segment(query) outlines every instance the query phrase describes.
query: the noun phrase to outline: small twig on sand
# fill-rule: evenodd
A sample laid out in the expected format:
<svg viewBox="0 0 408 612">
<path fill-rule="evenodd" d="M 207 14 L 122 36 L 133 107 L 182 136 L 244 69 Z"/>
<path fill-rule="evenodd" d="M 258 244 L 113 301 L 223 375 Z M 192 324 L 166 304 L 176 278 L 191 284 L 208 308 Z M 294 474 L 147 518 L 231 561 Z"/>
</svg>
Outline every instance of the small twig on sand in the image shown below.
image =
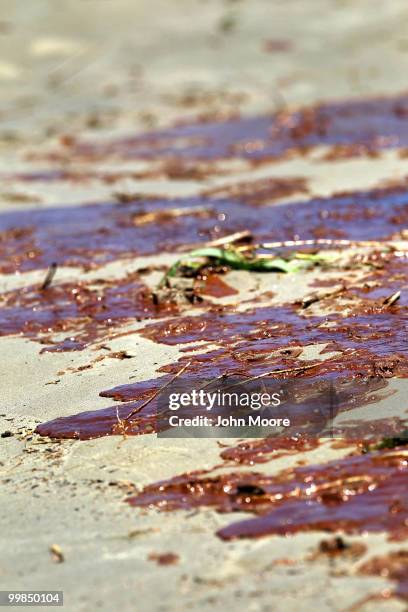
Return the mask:
<svg viewBox="0 0 408 612">
<path fill-rule="evenodd" d="M 252 240 L 253 236 L 249 229 L 244 231 L 236 232 L 232 234 L 224 236 L 209 242 L 205 243 L 205 246 L 210 247 L 214 247 L 226 245 L 236 243 L 234 242 L 244 241 L 248 242 Z"/>
<path fill-rule="evenodd" d="M 231 388 L 237 386 L 256 380 L 276 374 L 293 373 L 291 372 L 302 371 L 308 369 L 314 368 L 326 362 L 320 361 L 317 363 L 303 366 L 294 368 L 284 369 L 279 369 L 266 372 L 239 382 L 232 385 L 226 388 Z"/>
<path fill-rule="evenodd" d="M 128 415 L 122 420 L 127 422 L 131 417 L 139 412 L 147 405 L 152 401 L 165 389 L 177 379 L 191 364 L 191 360 L 185 364 L 168 382 L 157 390 L 144 402 L 140 406 L 136 408 Z"/>
<path fill-rule="evenodd" d="M 127 436 L 125 426 L 125 420 L 121 419 L 119 415 L 119 410 L 117 406 L 116 409 L 116 418 L 118 423 L 118 427 L 120 432 L 123 436 L 123 438 L 126 438 Z"/>
<path fill-rule="evenodd" d="M 317 302 L 319 302 L 331 297 L 334 297 L 342 293 L 347 290 L 347 287 L 343 285 L 343 286 L 332 291 L 321 294 L 312 294 L 303 298 L 301 304 L 301 308 L 304 309 L 308 308 L 311 305 Z"/>
<path fill-rule="evenodd" d="M 393 294 L 389 296 L 383 300 L 383 306 L 389 307 L 396 303 L 400 298 L 401 294 L 401 291 L 398 291 Z"/>
<path fill-rule="evenodd" d="M 228 373 L 223 373 L 213 378 L 208 381 L 197 390 L 200 391 L 206 388 L 218 380 L 225 379 L 228 377 Z"/>
<path fill-rule="evenodd" d="M 310 369 L 315 368 L 330 361 L 337 359 L 340 355 L 336 355 L 329 359 L 318 361 L 317 363 L 313 364 L 306 365 L 294 368 L 282 369 L 278 369 L 266 372 L 239 382 L 232 385 L 229 388 L 237 386 L 276 374 L 283 374 L 306 370 Z"/>
<path fill-rule="evenodd" d="M 396 248 L 388 241 L 357 241 L 342 239 L 311 239 L 307 240 L 292 240 L 263 243 L 256 246 L 266 249 L 271 249 L 287 247 L 310 246 L 364 246 L 386 246 L 390 248 Z"/>
<path fill-rule="evenodd" d="M 45 290 L 50 287 L 56 273 L 57 269 L 58 266 L 56 262 L 53 262 L 50 266 L 48 270 L 45 278 L 40 288 L 41 291 Z"/>
<path fill-rule="evenodd" d="M 137 226 L 141 226 L 162 220 L 170 220 L 185 216 L 196 216 L 209 215 L 213 208 L 203 207 L 183 207 L 185 208 L 162 209 L 138 214 L 133 216 L 133 223 Z"/>
</svg>

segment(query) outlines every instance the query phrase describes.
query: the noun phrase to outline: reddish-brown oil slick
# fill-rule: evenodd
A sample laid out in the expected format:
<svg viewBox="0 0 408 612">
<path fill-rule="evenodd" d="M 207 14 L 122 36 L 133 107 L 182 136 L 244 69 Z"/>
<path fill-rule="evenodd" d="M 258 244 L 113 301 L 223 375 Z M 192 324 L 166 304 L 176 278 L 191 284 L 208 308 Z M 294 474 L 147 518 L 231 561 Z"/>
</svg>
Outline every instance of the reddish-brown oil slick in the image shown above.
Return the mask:
<svg viewBox="0 0 408 612">
<path fill-rule="evenodd" d="M 289 179 L 277 178 L 260 179 L 253 181 L 235 183 L 226 187 L 215 188 L 205 191 L 205 195 L 217 198 L 224 198 L 234 199 L 254 206 L 258 206 L 279 199 L 287 198 L 295 194 L 308 192 L 306 179 L 293 177 Z"/>
<path fill-rule="evenodd" d="M 105 203 L 37 210 L 18 210 L 0 214 L 0 272 L 5 273 L 47 268 L 53 262 L 64 265 L 96 267 L 113 260 L 129 257 L 191 249 L 191 245 L 202 243 L 224 235 L 248 229 L 256 236 L 257 241 L 332 238 L 345 238 L 358 240 L 388 238 L 403 230 L 408 220 L 408 200 L 406 187 L 394 188 L 336 196 L 283 205 L 264 206 L 261 214 L 254 214 L 254 206 L 244 201 L 249 197 L 245 187 L 241 202 L 239 193 L 216 200 L 209 197 L 166 200 L 140 198 L 123 204 Z M 268 191 L 262 188 L 262 201 L 268 201 Z M 251 197 L 258 197 L 255 191 Z"/>
<path fill-rule="evenodd" d="M 200 284 L 197 289 L 197 293 L 206 296 L 216 297 L 218 298 L 227 297 L 238 294 L 238 291 L 226 283 L 219 275 L 210 273 L 205 275 L 202 279 Z"/>
<path fill-rule="evenodd" d="M 210 121 L 184 125 L 139 136 L 118 139 L 103 143 L 72 140 L 69 147 L 70 159 L 86 160 L 97 160 L 112 156 L 124 158 L 211 160 L 222 158 L 239 157 L 256 160 L 279 158 L 294 151 L 304 151 L 318 145 L 355 147 L 357 156 L 362 146 L 371 152 L 389 148 L 408 146 L 408 129 L 406 120 L 408 113 L 408 99 L 406 95 L 380 99 L 373 99 L 324 104 L 295 111 L 283 111 L 274 115 L 248 118 L 235 117 L 225 121 Z M 48 157 L 52 160 L 62 160 L 66 154 L 66 150 L 56 151 Z"/>
<path fill-rule="evenodd" d="M 394 376 L 408 377 L 408 357 L 406 351 L 406 329 L 407 315 L 403 307 L 377 308 L 364 305 L 348 317 L 337 313 L 324 317 L 306 317 L 297 313 L 293 307 L 267 307 L 239 313 L 223 308 L 199 317 L 179 318 L 148 326 L 142 333 L 148 337 L 169 344 L 205 340 L 219 344 L 220 348 L 191 357 L 182 357 L 178 362 L 161 368 L 167 375 L 152 380 L 123 385 L 101 392 L 102 396 L 125 402 L 138 402 L 146 398 L 168 382 L 187 362 L 191 362 L 183 374 L 183 383 L 200 387 L 203 380 L 212 380 L 222 375 L 248 377 L 283 369 L 282 378 L 309 380 L 312 387 L 322 381 L 368 381 L 359 387 L 341 396 L 341 412 L 374 402 L 384 395 L 387 378 Z M 62 418 L 40 425 L 38 432 L 55 437 L 72 437 L 87 438 L 118 433 L 115 407 Z M 305 346 L 328 343 L 328 350 L 338 351 L 338 356 L 325 360 L 299 361 L 299 350 L 292 352 L 291 347 Z M 136 414 L 124 425 L 128 434 L 145 432 L 143 414 Z M 310 405 L 306 402 L 299 404 L 296 414 L 300 426 L 311 414 Z M 156 400 L 149 403 L 150 425 L 154 425 L 153 416 L 157 410 Z M 120 418 L 129 413 L 120 408 Z M 298 370 L 300 364 L 306 366 L 305 370 Z M 355 422 L 352 428 L 359 428 Z"/>
<path fill-rule="evenodd" d="M 122 403 L 100 410 L 84 412 L 39 425 L 36 432 L 53 437 L 85 439 L 108 435 L 139 435 L 161 430 L 155 393 L 190 361 L 182 376 L 185 384 L 227 376 L 257 376 L 276 370 L 285 370 L 272 376 L 282 381 L 297 378 L 307 384 L 361 382 L 358 394 L 342 390 L 340 411 L 349 413 L 349 425 L 356 435 L 368 434 L 377 439 L 387 429 L 383 419 L 374 420 L 363 433 L 361 423 L 352 421 L 354 407 L 371 406 L 387 395 L 387 378 L 408 377 L 406 260 L 383 248 L 367 256 L 356 255 L 349 267 L 365 266 L 364 277 L 345 286 L 340 272 L 341 295 L 320 297 L 322 310 L 313 311 L 314 302 L 261 307 L 242 312 L 231 306 L 213 306 L 200 316 L 179 316 L 172 304 L 157 305 L 136 274 L 114 282 L 56 284 L 41 292 L 35 286 L 1 295 L 0 334 L 20 333 L 52 344 L 52 332 L 70 334 L 64 341 L 48 346 L 46 350 L 79 350 L 118 321 L 168 316 L 164 321 L 153 322 L 141 331 L 144 337 L 159 343 L 192 347 L 203 341 L 216 346 L 161 368 L 161 378 L 116 387 L 100 393 Z M 235 232 L 250 230 L 256 242 L 329 238 L 356 240 L 380 240 L 402 237 L 408 221 L 408 190 L 406 184 L 282 205 L 274 200 L 307 193 L 307 182 L 299 176 L 237 184 L 205 193 L 200 197 L 173 200 L 124 195 L 111 202 L 75 207 L 9 212 L 0 215 L 0 273 L 48 268 L 51 263 L 95 268 L 109 261 L 142 255 L 191 250 L 193 246 Z M 296 467 L 272 476 L 254 472 L 193 472 L 148 486 L 127 501 L 134 506 L 169 510 L 211 507 L 221 512 L 246 511 L 256 516 L 220 529 L 217 535 L 224 540 L 312 530 L 343 531 L 351 533 L 386 532 L 395 540 L 408 537 L 407 452 L 403 447 L 354 455 L 322 465 Z M 329 146 L 326 161 L 363 155 L 378 156 L 383 149 L 408 146 L 408 98 L 404 96 L 389 99 L 329 104 L 272 116 L 190 125 L 101 144 L 69 140 L 49 161 L 57 165 L 68 155 L 73 161 L 90 162 L 112 156 L 128 159 L 147 158 L 167 165 L 166 177 L 199 180 L 218 170 L 210 165 L 221 158 L 244 158 L 255 164 L 306 151 L 317 145 Z M 317 437 L 293 437 L 244 441 L 220 452 L 225 466 L 254 465 L 296 452 L 313 451 L 319 444 Z M 360 568 L 363 574 L 384 574 L 399 582 L 398 595 L 407 597 L 406 556 L 394 554 L 387 558 L 378 558 Z M 197 291 L 204 296 L 227 297 L 236 293 L 218 275 L 210 274 L 198 280 Z M 321 343 L 338 354 L 325 360 L 301 360 L 302 349 Z M 313 416 L 309 402 L 296 404 L 296 420 L 301 425 Z M 39 180 L 77 180 L 78 176 L 55 174 L 41 176 Z M 389 421 L 390 431 L 404 427 L 403 418 Z M 322 272 L 317 289 L 331 286 Z M 37 180 L 32 174 L 19 179 Z"/>
<path fill-rule="evenodd" d="M 381 451 L 350 457 L 321 465 L 302 467 L 286 470 L 275 476 L 270 476 L 259 473 L 244 473 L 240 472 L 211 476 L 198 472 L 183 475 L 145 487 L 141 493 L 128 500 L 132 505 L 140 507 L 156 507 L 164 511 L 202 507 L 212 507 L 221 512 L 244 511 L 258 514 L 255 518 L 238 522 L 219 530 L 218 535 L 225 540 L 247 537 L 256 537 L 272 534 L 284 535 L 300 531 L 319 530 L 335 531 L 339 529 L 349 533 L 376 532 L 386 531 L 394 538 L 407 538 L 408 495 L 407 480 L 408 453 L 399 448 L 389 451 Z"/>
<path fill-rule="evenodd" d="M 277 438 L 264 438 L 256 440 L 249 440 L 240 442 L 234 447 L 225 448 L 221 453 L 221 458 L 228 462 L 232 462 L 238 464 L 252 465 L 258 463 L 263 463 L 282 456 L 302 452 L 310 451 L 318 447 L 319 443 L 318 438 L 296 437 L 281 437 Z"/>
<path fill-rule="evenodd" d="M 39 338 L 43 344 L 49 344 L 46 351 L 60 351 L 81 350 L 88 344 L 126 320 L 140 320 L 158 317 L 177 312 L 175 305 L 170 303 L 155 304 L 151 294 L 137 273 L 131 273 L 124 277 L 113 280 L 100 279 L 89 282 L 84 281 L 59 283 L 42 290 L 39 286 L 34 285 L 0 294 L 0 335 L 20 334 L 34 339 Z M 55 344 L 53 334 L 70 333 L 68 338 Z"/>
<path fill-rule="evenodd" d="M 376 419 L 376 401 L 389 396 L 388 378 L 408 377 L 407 331 L 407 260 L 381 246 L 373 253 L 355 255 L 348 268 L 358 272 L 355 282 L 340 270 L 336 281 L 322 270 L 314 289 L 325 289 L 319 299 L 321 309 L 314 310 L 315 300 L 241 311 L 230 305 L 207 306 L 204 315 L 183 317 L 173 304 L 157 304 L 136 274 L 113 282 L 56 284 L 41 292 L 35 286 L 1 294 L 0 335 L 20 333 L 47 343 L 46 351 L 79 350 L 120 321 L 164 317 L 151 323 L 139 333 L 157 343 L 195 348 L 204 341 L 212 345 L 210 350 L 188 354 L 160 369 L 162 377 L 104 390 L 101 395 L 122 402 L 111 407 L 58 418 L 38 426 L 36 432 L 50 437 L 84 439 L 113 435 L 138 435 L 162 431 L 161 406 L 155 394 L 186 366 L 181 379 L 186 386 L 224 376 L 254 377 L 281 369 L 271 377 L 280 381 L 297 379 L 311 388 L 329 382 L 340 389 L 334 416 L 340 413 L 350 438 L 364 438 L 367 452 L 320 465 L 301 465 L 270 476 L 256 471 L 256 465 L 284 456 L 312 451 L 319 446 L 319 434 L 345 436 L 345 430 L 330 428 L 325 420 L 314 436 L 289 435 L 285 437 L 242 441 L 221 451 L 224 471 L 195 471 L 147 486 L 127 501 L 133 506 L 167 511 L 208 507 L 221 512 L 250 512 L 253 517 L 235 522 L 217 531 L 223 540 L 316 530 L 353 533 L 386 532 L 393 540 L 408 538 L 408 447 L 371 451 L 366 439 L 377 440 L 386 434 L 399 436 L 406 424 L 402 416 Z M 113 203 L 4 213 L 0 215 L 0 273 L 49 268 L 50 262 L 95 268 L 109 261 L 142 255 L 191 250 L 193 246 L 235 232 L 250 230 L 256 242 L 328 238 L 358 240 L 402 238 L 408 222 L 408 189 L 406 184 L 282 205 L 274 201 L 308 191 L 307 182 L 301 177 L 258 180 L 204 192 L 201 197 L 171 200 L 121 194 Z M 167 166 L 159 170 L 168 178 L 201 180 L 217 171 L 216 162 L 221 158 L 244 158 L 254 164 L 304 152 L 317 145 L 329 146 L 326 161 L 357 156 L 379 156 L 382 149 L 408 146 L 408 96 L 390 99 L 330 104 L 274 116 L 189 125 L 103 144 L 70 140 L 49 160 L 57 165 L 67 156 L 74 161 L 91 162 L 111 156 L 128 159 L 147 158 Z M 407 554 L 400 552 L 372 559 L 358 569 L 364 575 L 385 575 L 399 583 L 395 594 L 407 599 Z M 236 292 L 218 275 L 210 273 L 195 280 L 197 294 L 218 298 L 233 296 Z M 57 168 L 48 175 L 19 177 L 23 180 L 87 180 L 99 177 L 86 169 L 81 178 Z M 311 403 L 303 399 L 295 404 L 294 420 L 301 427 L 315 418 Z M 304 359 L 303 349 L 319 344 L 337 354 L 326 359 Z M 365 406 L 373 413 L 369 424 L 353 419 L 353 409 Z M 164 566 L 179 560 L 174 553 L 152 554 L 149 558 Z M 341 294 L 324 296 L 335 282 L 341 287 Z M 69 333 L 66 339 L 53 345 L 53 333 Z M 255 466 L 251 472 L 242 471 L 240 465 Z M 351 391 L 343 383 L 359 383 Z"/>
<path fill-rule="evenodd" d="M 112 435 L 137 435 L 164 431 L 169 428 L 168 419 L 170 412 L 153 395 L 170 380 L 164 377 L 141 383 L 131 389 L 132 395 L 138 399 L 100 410 L 89 411 L 58 418 L 37 426 L 36 431 L 41 435 L 57 438 L 89 439 Z M 308 384 L 304 390 L 306 397 L 298 401 L 293 400 L 290 405 L 291 430 L 289 435 L 314 436 L 344 436 L 350 439 L 379 437 L 401 431 L 406 423 L 391 416 L 386 420 L 376 421 L 373 412 L 373 420 L 362 422 L 348 419 L 341 428 L 333 426 L 331 419 L 339 413 L 351 411 L 357 407 L 374 404 L 387 396 L 380 390 L 386 388 L 386 381 L 379 379 L 363 383 L 358 387 L 352 385 L 350 390 L 344 389 L 338 397 L 338 405 L 331 416 L 328 411 L 322 394 L 322 408 L 317 410 L 317 401 L 314 395 L 320 386 L 324 388 L 327 383 L 324 378 L 317 381 L 313 379 L 306 379 Z M 272 444 L 265 443 L 264 447 L 245 456 L 244 452 L 231 450 L 223 457 L 227 460 L 227 454 L 236 459 L 241 456 L 243 462 L 256 463 L 262 461 L 268 448 L 272 457 L 284 442 L 279 440 Z M 200 388 L 202 379 L 193 378 L 182 383 L 191 388 Z M 120 398 L 120 389 L 102 392 L 101 396 Z M 304 441 L 297 445 L 305 450 L 312 450 L 315 441 Z M 222 414 L 221 408 L 215 407 L 212 414 L 216 417 Z M 192 417 L 191 412 L 184 415 Z M 295 452 L 295 444 L 291 449 Z"/>
</svg>

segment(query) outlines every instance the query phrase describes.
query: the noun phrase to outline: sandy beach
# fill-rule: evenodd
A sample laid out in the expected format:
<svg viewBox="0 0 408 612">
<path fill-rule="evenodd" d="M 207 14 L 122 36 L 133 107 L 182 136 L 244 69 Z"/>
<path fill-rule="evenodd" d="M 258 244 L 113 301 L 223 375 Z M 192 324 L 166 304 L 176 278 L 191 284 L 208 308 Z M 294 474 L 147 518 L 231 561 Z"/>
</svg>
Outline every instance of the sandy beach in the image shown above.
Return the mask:
<svg viewBox="0 0 408 612">
<path fill-rule="evenodd" d="M 281 611 L 405 610 L 407 603 L 407 494 L 401 486 L 408 451 L 403 442 L 381 447 L 390 420 L 402 430 L 407 418 L 407 201 L 408 101 L 404 71 L 408 60 L 408 6 L 400 0 L 211 1 L 207 2 L 128 0 L 0 1 L 0 385 L 0 502 L 2 509 L 0 551 L 0 590 L 64 590 L 64 607 L 70 611 L 224 610 Z M 329 377 L 342 371 L 376 385 L 335 417 L 333 429 L 376 422 L 372 447 L 323 435 L 314 443 L 262 448 L 248 461 L 238 438 L 162 436 L 154 431 L 152 394 L 181 372 L 212 379 L 230 370 L 252 378 L 275 368 L 313 382 L 315 371 Z M 298 266 L 294 272 L 266 271 L 214 258 L 197 281 L 191 268 L 166 278 L 172 266 L 196 249 L 246 231 L 251 244 L 310 241 L 289 249 Z M 334 492 L 335 502 L 309 491 L 310 501 L 255 537 L 244 521 L 258 517 L 257 496 L 266 504 L 259 514 L 283 497 L 290 504 L 307 481 Z M 345 505 L 381 488 L 396 483 L 388 498 L 369 498 L 348 512 Z M 308 512 L 314 503 L 325 519 L 310 519 Z M 386 559 L 384 572 L 371 560 Z M 329 525 L 327 511 L 340 518 Z"/>
</svg>

